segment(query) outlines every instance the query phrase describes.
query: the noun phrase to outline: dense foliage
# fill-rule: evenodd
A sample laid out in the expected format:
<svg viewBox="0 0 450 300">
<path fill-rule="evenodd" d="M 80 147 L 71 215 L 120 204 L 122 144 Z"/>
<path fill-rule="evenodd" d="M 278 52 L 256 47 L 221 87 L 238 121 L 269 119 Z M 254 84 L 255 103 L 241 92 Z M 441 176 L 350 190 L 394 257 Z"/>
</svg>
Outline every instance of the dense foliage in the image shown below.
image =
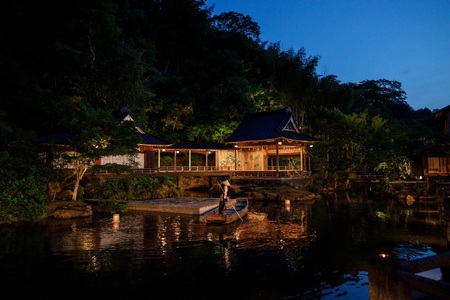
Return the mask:
<svg viewBox="0 0 450 300">
<path fill-rule="evenodd" d="M 79 145 L 86 153 L 76 181 L 102 151 L 85 147 L 93 144 L 102 145 L 104 141 L 120 140 L 110 131 L 114 126 L 107 117 L 125 107 L 131 110 L 136 124 L 150 134 L 168 141 L 222 142 L 231 134 L 246 112 L 258 112 L 291 106 L 302 132 L 323 140 L 313 148 L 315 173 L 322 175 L 340 171 L 368 173 L 387 170 L 398 177 L 410 176 L 413 149 L 436 141 L 438 131 L 432 121 L 433 112 L 426 108 L 415 111 L 409 106 L 400 82 L 386 79 L 370 79 L 357 83 L 341 83 L 336 75 L 319 76 L 316 71 L 320 57 L 307 55 L 305 49 L 281 51 L 280 44 L 260 40 L 260 27 L 248 16 L 234 11 L 214 16 L 203 0 L 163 0 L 159 1 L 137 0 L 45 0 L 39 1 L 17 0 L 4 2 L 0 20 L 2 41 L 0 52 L 0 90 L 2 119 L 0 125 L 12 133 L 17 128 L 25 135 L 38 136 L 63 130 L 77 136 Z M 1 167 L 9 172 L 0 178 L 3 186 L 29 175 L 49 178 L 45 172 L 36 172 L 38 163 L 29 160 L 37 156 L 15 151 L 10 136 L 1 135 Z M 126 153 L 134 141 L 121 141 L 114 148 L 104 147 L 102 153 Z M 31 145 L 30 140 L 18 135 L 13 140 Z M 399 163 L 408 167 L 399 169 Z"/>
<path fill-rule="evenodd" d="M 89 181 L 89 197 L 99 199 L 126 200 L 142 200 L 166 198 L 180 196 L 182 193 L 181 189 L 169 177 L 156 175 L 151 177 L 143 175 L 132 175 L 128 176 L 108 177 L 102 181 L 100 178 L 91 178 Z"/>
</svg>

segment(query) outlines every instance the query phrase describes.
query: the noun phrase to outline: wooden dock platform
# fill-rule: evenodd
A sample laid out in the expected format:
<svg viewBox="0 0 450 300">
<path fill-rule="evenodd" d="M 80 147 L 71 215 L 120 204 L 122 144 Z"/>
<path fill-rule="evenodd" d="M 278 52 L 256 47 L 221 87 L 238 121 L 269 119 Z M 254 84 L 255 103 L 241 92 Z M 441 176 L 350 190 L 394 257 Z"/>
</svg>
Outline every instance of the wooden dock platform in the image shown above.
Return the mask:
<svg viewBox="0 0 450 300">
<path fill-rule="evenodd" d="M 180 198 L 166 198 L 154 200 L 131 201 L 127 201 L 126 204 L 129 210 L 146 211 L 156 212 L 175 213 L 195 215 L 201 215 L 207 212 L 218 208 L 219 204 L 219 198 L 188 197 L 182 197 Z"/>
</svg>

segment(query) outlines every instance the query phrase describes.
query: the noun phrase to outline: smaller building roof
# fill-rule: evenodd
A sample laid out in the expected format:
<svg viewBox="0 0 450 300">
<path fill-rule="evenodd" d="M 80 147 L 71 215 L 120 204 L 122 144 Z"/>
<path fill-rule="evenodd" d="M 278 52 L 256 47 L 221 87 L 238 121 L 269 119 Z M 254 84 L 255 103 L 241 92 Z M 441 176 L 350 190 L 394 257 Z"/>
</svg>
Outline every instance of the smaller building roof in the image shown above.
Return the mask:
<svg viewBox="0 0 450 300">
<path fill-rule="evenodd" d="M 56 133 L 48 135 L 38 137 L 36 143 L 42 145 L 61 145 L 70 146 L 72 145 L 74 140 L 72 135 L 68 133 L 64 132 L 59 132 L 61 133 Z"/>
<path fill-rule="evenodd" d="M 43 136 L 37 138 L 37 145 L 54 145 L 69 146 L 73 145 L 75 137 L 71 134 L 64 132 L 57 133 Z M 140 135 L 141 140 L 140 144 L 147 145 L 167 147 L 173 144 L 160 139 L 159 139 L 151 135 L 137 132 L 136 134 Z"/>
<path fill-rule="evenodd" d="M 170 147 L 167 148 L 171 149 L 188 150 L 188 149 L 203 150 L 207 151 L 208 150 L 222 150 L 231 149 L 234 147 L 231 145 L 227 145 L 223 143 L 204 143 L 184 142 L 173 143 Z"/>
<path fill-rule="evenodd" d="M 138 134 L 141 138 L 141 143 L 139 144 L 158 146 L 167 147 L 173 144 L 163 140 L 159 139 L 149 134 L 143 133 L 138 133 Z"/>
</svg>

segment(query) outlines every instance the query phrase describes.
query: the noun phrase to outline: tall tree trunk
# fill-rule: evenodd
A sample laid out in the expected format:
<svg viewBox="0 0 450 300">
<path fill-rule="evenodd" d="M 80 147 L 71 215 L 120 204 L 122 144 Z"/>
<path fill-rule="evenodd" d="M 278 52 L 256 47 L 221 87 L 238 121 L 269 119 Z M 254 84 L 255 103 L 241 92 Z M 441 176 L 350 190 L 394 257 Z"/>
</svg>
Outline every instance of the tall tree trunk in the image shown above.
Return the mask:
<svg viewBox="0 0 450 300">
<path fill-rule="evenodd" d="M 72 201 L 76 201 L 77 199 L 78 190 L 80 182 L 88 168 L 87 165 L 79 165 L 77 168 L 75 178 L 74 189 L 72 195 Z"/>
</svg>

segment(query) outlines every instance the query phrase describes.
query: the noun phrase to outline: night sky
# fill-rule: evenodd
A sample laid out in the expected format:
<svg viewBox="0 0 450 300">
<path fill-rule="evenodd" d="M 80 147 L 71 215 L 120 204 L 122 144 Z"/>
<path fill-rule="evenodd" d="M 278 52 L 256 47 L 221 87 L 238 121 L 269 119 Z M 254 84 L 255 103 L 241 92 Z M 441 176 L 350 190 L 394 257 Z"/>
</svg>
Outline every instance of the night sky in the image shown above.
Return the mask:
<svg viewBox="0 0 450 300">
<path fill-rule="evenodd" d="M 320 57 L 317 75 L 336 75 L 338 80 L 342 83 L 382 79 L 399 81 L 407 95 L 407 103 L 415 110 L 422 108 L 440 109 L 450 104 L 450 1 L 440 0 L 328 0 L 207 0 L 207 6 L 215 4 L 214 14 L 229 11 L 235 11 L 249 16 L 260 25 L 262 41 L 281 43 L 281 50 L 285 51 L 292 48 L 296 51 L 303 47 L 307 55 Z"/>
</svg>

